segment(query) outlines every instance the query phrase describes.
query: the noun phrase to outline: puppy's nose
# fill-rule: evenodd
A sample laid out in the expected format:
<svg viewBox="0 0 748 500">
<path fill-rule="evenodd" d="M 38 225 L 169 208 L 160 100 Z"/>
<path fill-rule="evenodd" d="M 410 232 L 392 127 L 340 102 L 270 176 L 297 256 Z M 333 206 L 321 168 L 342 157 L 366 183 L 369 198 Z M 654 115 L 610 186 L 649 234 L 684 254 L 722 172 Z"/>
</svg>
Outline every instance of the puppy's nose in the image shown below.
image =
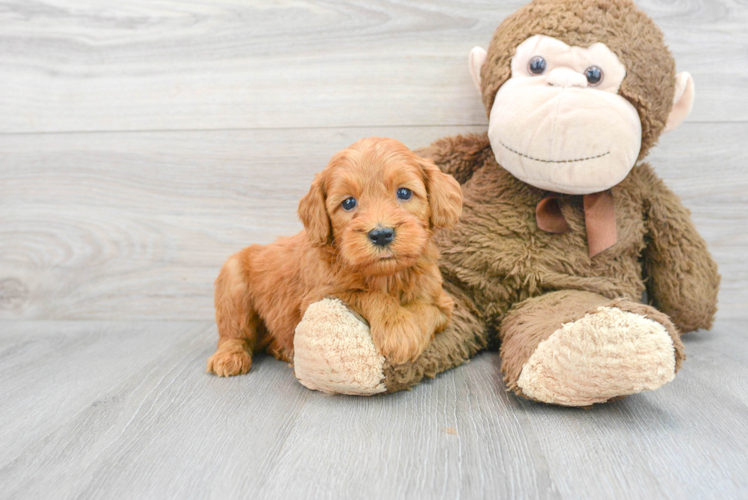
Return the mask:
<svg viewBox="0 0 748 500">
<path fill-rule="evenodd" d="M 381 246 L 386 246 L 390 244 L 394 239 L 395 234 L 393 228 L 388 228 L 378 227 L 368 233 L 368 237 L 374 245 Z"/>
</svg>

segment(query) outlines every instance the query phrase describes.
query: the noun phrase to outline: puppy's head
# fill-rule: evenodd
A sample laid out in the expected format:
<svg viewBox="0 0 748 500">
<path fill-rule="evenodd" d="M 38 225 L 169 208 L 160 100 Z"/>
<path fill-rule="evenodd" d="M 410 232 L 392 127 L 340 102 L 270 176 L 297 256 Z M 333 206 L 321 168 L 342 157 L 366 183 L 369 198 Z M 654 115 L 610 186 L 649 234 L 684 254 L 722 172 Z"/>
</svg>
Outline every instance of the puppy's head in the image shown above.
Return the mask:
<svg viewBox="0 0 748 500">
<path fill-rule="evenodd" d="M 460 186 L 452 177 L 441 172 L 431 161 L 418 157 L 401 143 L 393 139 L 367 138 L 359 141 L 334 156 L 325 170 L 316 176 L 309 192 L 300 202 L 299 214 L 310 240 L 316 245 L 330 245 L 335 248 L 348 266 L 369 275 L 388 275 L 413 265 L 424 250 L 431 236 L 432 228 L 451 227 L 458 221 L 461 211 L 462 199 Z"/>
</svg>

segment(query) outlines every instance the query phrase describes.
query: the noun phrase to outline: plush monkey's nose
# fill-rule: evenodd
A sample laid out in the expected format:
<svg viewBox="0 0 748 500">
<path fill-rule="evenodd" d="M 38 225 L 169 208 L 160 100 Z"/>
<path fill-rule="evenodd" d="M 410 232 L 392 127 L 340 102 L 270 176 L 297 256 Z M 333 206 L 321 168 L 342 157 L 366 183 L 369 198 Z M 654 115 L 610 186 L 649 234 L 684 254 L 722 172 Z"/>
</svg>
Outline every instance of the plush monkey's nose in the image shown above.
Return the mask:
<svg viewBox="0 0 748 500">
<path fill-rule="evenodd" d="M 567 68 L 557 68 L 548 73 L 547 81 L 549 85 L 566 88 L 573 87 L 578 87 L 583 88 L 587 87 L 587 78 L 582 74 Z"/>
<path fill-rule="evenodd" d="M 378 227 L 368 233 L 368 237 L 373 244 L 379 246 L 386 246 L 390 244 L 394 239 L 395 234 L 393 228 L 388 228 Z"/>
</svg>

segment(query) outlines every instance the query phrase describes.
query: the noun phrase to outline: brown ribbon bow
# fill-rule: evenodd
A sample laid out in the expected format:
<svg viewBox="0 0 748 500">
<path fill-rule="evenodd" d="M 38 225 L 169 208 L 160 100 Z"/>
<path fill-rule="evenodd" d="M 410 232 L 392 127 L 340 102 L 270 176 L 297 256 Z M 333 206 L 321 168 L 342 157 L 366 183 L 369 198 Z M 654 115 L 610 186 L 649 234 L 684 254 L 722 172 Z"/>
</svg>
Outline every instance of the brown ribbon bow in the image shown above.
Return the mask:
<svg viewBox="0 0 748 500">
<path fill-rule="evenodd" d="M 617 239 L 617 233 L 615 213 L 615 201 L 609 189 L 601 192 L 583 195 L 583 201 L 589 254 L 591 258 L 602 252 L 616 243 Z M 545 231 L 559 234 L 568 232 L 572 229 L 562 214 L 560 200 L 568 196 L 555 193 L 549 193 L 536 205 L 536 219 L 539 228 Z"/>
</svg>

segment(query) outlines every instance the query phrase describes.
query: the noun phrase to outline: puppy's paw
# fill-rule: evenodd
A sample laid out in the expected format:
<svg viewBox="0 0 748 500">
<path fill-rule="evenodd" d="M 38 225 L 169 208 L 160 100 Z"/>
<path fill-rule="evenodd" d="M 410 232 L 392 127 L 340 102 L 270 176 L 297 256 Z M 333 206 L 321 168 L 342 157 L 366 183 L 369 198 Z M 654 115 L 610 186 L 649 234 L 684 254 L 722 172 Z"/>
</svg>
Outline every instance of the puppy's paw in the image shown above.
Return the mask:
<svg viewBox="0 0 748 500">
<path fill-rule="evenodd" d="M 436 300 L 436 307 L 443 311 L 446 315 L 451 316 L 455 305 L 453 297 L 442 290 L 440 294 Z"/>
<path fill-rule="evenodd" d="M 415 361 L 427 346 L 433 332 L 425 332 L 415 321 L 411 314 L 404 315 L 372 326 L 372 337 L 375 344 L 383 356 L 392 364 L 401 364 Z"/>
<path fill-rule="evenodd" d="M 250 370 L 251 364 L 251 356 L 244 341 L 239 339 L 231 339 L 224 342 L 211 357 L 207 360 L 207 372 L 216 374 L 221 377 L 226 377 L 245 374 Z"/>
<path fill-rule="evenodd" d="M 436 307 L 430 307 L 430 314 L 419 322 L 423 334 L 428 340 L 432 340 L 435 334 L 441 332 L 446 329 L 449 324 L 451 319 L 451 315 Z"/>
<path fill-rule="evenodd" d="M 432 340 L 434 335 L 443 331 L 448 327 L 450 323 L 451 317 L 443 313 L 439 314 L 437 322 L 436 327 L 434 331 L 426 332 L 428 335 L 428 339 Z"/>
</svg>

